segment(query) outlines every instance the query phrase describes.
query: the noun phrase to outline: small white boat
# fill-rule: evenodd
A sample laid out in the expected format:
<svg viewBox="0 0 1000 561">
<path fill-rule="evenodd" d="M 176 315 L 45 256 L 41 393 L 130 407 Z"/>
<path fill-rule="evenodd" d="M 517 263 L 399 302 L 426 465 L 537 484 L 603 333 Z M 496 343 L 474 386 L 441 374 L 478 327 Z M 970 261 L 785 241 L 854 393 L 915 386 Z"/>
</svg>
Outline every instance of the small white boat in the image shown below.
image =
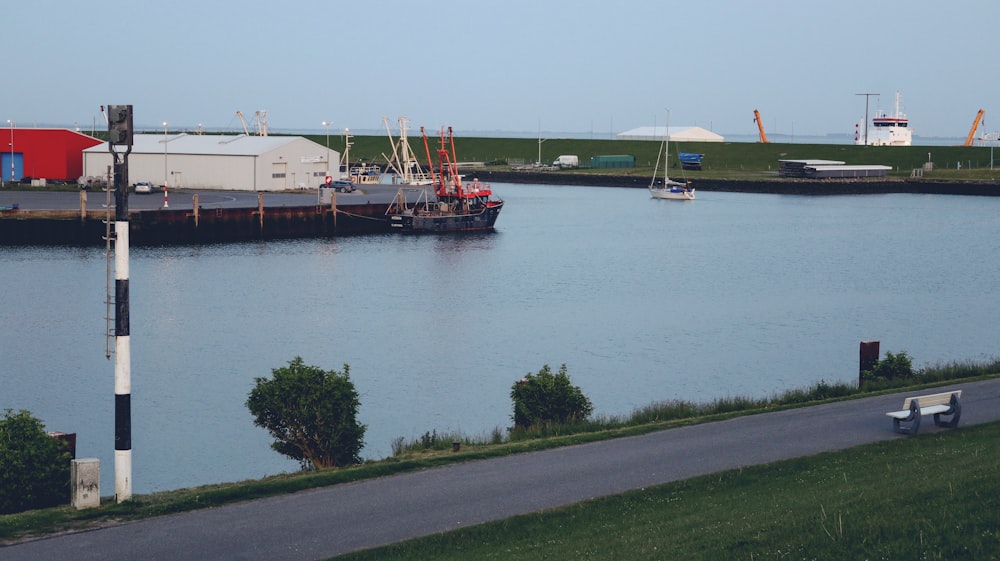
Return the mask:
<svg viewBox="0 0 1000 561">
<path fill-rule="evenodd" d="M 648 188 L 650 193 L 653 198 L 661 199 L 684 200 L 695 200 L 695 189 L 690 187 L 688 183 L 678 181 L 670 179 L 667 172 L 669 159 L 669 111 L 668 111 L 666 132 L 661 147 L 653 174 L 652 180 Z M 659 180 L 656 175 L 659 170 L 662 155 L 663 165 L 663 177 Z"/>
<path fill-rule="evenodd" d="M 653 198 L 683 200 L 695 200 L 695 188 L 689 188 L 686 184 L 666 178 L 664 183 L 650 185 L 649 189 Z"/>
<path fill-rule="evenodd" d="M 381 184 L 383 172 L 377 165 L 362 162 L 351 166 L 349 159 L 350 148 L 353 144 L 350 140 L 351 136 L 348 130 L 345 129 L 345 150 L 343 160 L 341 167 L 342 175 L 340 179 L 346 181 L 350 181 L 356 188 L 366 185 Z"/>
</svg>

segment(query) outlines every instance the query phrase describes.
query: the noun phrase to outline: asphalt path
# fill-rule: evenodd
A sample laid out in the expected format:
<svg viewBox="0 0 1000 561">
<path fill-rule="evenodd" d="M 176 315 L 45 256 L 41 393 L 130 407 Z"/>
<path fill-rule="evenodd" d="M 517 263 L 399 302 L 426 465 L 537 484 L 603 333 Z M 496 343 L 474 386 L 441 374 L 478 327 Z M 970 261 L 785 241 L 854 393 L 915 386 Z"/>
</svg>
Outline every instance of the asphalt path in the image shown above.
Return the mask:
<svg viewBox="0 0 1000 561">
<path fill-rule="evenodd" d="M 214 208 L 241 208 L 258 206 L 258 193 L 250 191 L 186 190 L 169 190 L 165 195 L 160 191 L 148 194 L 129 193 L 128 206 L 130 211 L 193 209 L 193 195 L 198 194 L 200 208 Z M 0 207 L 8 207 L 17 204 L 21 210 L 78 210 L 80 206 L 80 193 L 73 191 L 36 191 L 26 190 L 12 191 L 5 188 L 0 190 Z M 388 204 L 398 192 L 398 186 L 387 184 L 363 186 L 352 193 L 337 193 L 337 206 L 359 204 Z M 288 192 L 263 192 L 264 203 L 267 208 L 287 206 L 307 206 L 319 203 L 319 194 L 316 190 Z M 107 202 L 107 194 L 102 191 L 85 191 L 87 210 L 100 210 Z M 408 193 L 408 200 L 415 200 L 416 192 Z M 114 204 L 113 194 L 110 205 Z"/>
<path fill-rule="evenodd" d="M 650 434 L 499 458 L 476 461 L 157 518 L 0 547 L 0 560 L 75 559 L 75 560 L 314 560 L 716 472 L 834 451 L 893 438 L 915 438 L 895 433 L 885 412 L 899 409 L 907 392 L 762 414 L 662 431 Z M 961 430 L 962 426 L 1000 421 L 1000 379 L 956 384 L 932 392 L 962 389 L 963 412 L 959 429 L 942 429 L 926 418 L 917 437 L 944 430 Z"/>
</svg>

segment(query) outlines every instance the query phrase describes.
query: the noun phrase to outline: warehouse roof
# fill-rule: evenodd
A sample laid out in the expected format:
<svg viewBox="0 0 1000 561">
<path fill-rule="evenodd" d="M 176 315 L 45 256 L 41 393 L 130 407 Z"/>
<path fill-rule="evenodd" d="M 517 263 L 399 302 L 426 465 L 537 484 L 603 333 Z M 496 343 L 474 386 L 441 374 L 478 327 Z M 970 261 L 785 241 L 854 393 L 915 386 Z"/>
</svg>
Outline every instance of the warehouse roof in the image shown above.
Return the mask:
<svg viewBox="0 0 1000 561">
<path fill-rule="evenodd" d="M 232 135 L 191 135 L 184 133 L 170 135 L 148 134 L 137 134 L 133 136 L 132 154 L 163 154 L 165 150 L 170 154 L 252 156 L 261 155 L 304 138 L 296 136 L 264 136 Z M 86 150 L 88 152 L 108 152 L 108 145 L 106 142 Z M 164 146 L 165 137 L 167 141 Z"/>
</svg>

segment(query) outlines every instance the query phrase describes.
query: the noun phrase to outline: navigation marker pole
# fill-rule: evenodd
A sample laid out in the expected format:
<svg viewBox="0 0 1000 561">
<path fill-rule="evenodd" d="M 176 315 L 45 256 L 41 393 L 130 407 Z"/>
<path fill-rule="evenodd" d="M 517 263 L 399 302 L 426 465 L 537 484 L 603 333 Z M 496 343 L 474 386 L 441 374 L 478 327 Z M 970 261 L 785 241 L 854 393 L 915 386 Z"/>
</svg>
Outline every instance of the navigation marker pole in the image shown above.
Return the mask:
<svg viewBox="0 0 1000 561">
<path fill-rule="evenodd" d="M 129 307 L 129 231 L 128 208 L 128 156 L 132 149 L 133 129 L 132 105 L 110 105 L 108 127 L 110 151 L 114 160 L 115 226 L 114 240 L 115 248 L 115 421 L 115 492 L 116 502 L 120 503 L 132 499 L 131 416 L 131 377 Z M 125 146 L 125 152 L 115 152 L 115 146 Z"/>
</svg>

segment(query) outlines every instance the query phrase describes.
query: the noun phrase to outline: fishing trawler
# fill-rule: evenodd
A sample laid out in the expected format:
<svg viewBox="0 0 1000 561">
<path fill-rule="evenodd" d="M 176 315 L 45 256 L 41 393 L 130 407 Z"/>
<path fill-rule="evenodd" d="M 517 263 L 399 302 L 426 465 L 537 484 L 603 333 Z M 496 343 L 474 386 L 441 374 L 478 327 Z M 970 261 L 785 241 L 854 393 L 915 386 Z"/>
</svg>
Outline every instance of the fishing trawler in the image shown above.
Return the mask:
<svg viewBox="0 0 1000 561">
<path fill-rule="evenodd" d="M 437 151 L 438 159 L 437 172 L 434 166 L 425 129 L 420 127 L 427 156 L 435 200 L 430 199 L 427 187 L 401 187 L 386 211 L 390 228 L 408 232 L 444 232 L 492 230 L 504 203 L 501 199 L 495 198 L 490 185 L 476 180 L 465 182 L 459 173 L 451 126 L 440 132 L 440 147 Z M 407 192 L 419 191 L 416 202 L 410 204 L 407 200 Z"/>
</svg>

